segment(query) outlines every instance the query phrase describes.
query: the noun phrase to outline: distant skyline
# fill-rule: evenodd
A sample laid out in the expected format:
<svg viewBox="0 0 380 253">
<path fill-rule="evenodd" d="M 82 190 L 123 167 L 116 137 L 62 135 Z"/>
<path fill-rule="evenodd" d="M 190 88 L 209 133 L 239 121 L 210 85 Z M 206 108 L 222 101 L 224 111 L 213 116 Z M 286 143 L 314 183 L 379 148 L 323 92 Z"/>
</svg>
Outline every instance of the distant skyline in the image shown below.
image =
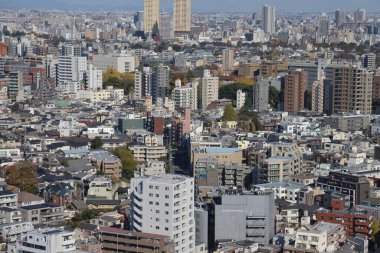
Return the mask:
<svg viewBox="0 0 380 253">
<path fill-rule="evenodd" d="M 274 5 L 279 12 L 331 12 L 338 8 L 350 11 L 360 8 L 364 8 L 368 11 L 380 11 L 380 0 L 293 0 L 193 0 L 193 11 L 198 12 L 256 12 L 261 13 L 262 6 L 266 4 Z M 21 8 L 50 9 L 54 8 L 61 9 L 105 10 L 129 10 L 134 11 L 143 9 L 143 0 L 0 0 L 0 8 Z M 161 0 L 161 11 L 164 7 L 166 11 L 172 11 L 172 7 L 173 0 Z"/>
</svg>

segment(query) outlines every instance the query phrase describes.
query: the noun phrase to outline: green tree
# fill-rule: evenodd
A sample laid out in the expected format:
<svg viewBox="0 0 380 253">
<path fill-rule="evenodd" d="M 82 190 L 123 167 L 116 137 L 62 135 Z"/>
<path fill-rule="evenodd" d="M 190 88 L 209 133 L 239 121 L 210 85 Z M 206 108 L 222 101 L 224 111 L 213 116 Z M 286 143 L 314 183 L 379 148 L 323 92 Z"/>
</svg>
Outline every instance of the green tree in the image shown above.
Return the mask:
<svg viewBox="0 0 380 253">
<path fill-rule="evenodd" d="M 237 114 L 235 110 L 232 105 L 233 104 L 229 104 L 225 106 L 223 116 L 223 120 L 226 121 L 236 121 L 237 117 Z"/>
<path fill-rule="evenodd" d="M 133 177 L 134 173 L 135 170 L 137 166 L 137 162 L 134 158 L 132 151 L 129 148 L 125 147 L 119 147 L 117 148 L 116 148 L 111 152 L 115 155 L 121 160 L 123 172 L 123 177 L 129 180 Z"/>
<path fill-rule="evenodd" d="M 133 92 L 134 88 L 134 75 L 130 73 L 121 73 L 114 69 L 110 68 L 105 71 L 103 75 L 103 87 L 105 88 L 109 86 L 112 86 L 116 88 L 123 89 L 125 94 L 129 94 Z"/>
<path fill-rule="evenodd" d="M 96 137 L 92 140 L 91 141 L 91 149 L 98 149 L 102 148 L 103 144 L 103 143 L 102 139 L 98 136 Z"/>
<path fill-rule="evenodd" d="M 14 112 L 19 112 L 20 111 L 20 107 L 19 103 L 14 103 L 11 108 L 11 111 Z"/>
<path fill-rule="evenodd" d="M 371 229 L 372 231 L 371 238 L 370 238 L 372 243 L 374 244 L 375 248 L 380 244 L 380 228 L 379 221 L 375 220 L 372 222 Z"/>
</svg>

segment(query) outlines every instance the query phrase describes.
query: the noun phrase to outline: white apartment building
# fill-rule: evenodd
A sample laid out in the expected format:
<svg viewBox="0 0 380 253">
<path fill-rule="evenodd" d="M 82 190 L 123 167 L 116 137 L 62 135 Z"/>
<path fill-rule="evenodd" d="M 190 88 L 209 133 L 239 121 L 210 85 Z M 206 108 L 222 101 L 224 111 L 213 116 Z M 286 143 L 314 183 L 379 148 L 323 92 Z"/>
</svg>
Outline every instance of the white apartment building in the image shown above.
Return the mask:
<svg viewBox="0 0 380 253">
<path fill-rule="evenodd" d="M 194 209 L 194 179 L 180 175 L 165 174 L 146 177 L 132 178 L 131 187 L 132 192 L 131 201 L 131 225 L 133 229 L 140 232 L 158 234 L 169 236 L 175 241 L 175 253 L 183 252 L 190 253 L 195 252 L 195 232 Z"/>
<path fill-rule="evenodd" d="M 40 253 L 49 253 L 68 252 L 76 250 L 75 239 L 73 238 L 74 232 L 70 231 L 65 231 L 63 227 L 61 228 L 49 228 L 30 231 L 21 237 L 20 241 L 15 244 L 9 246 L 8 252 L 15 253 L 21 252 Z"/>
<path fill-rule="evenodd" d="M 197 93 L 196 95 L 197 89 L 197 85 L 193 84 L 192 83 L 193 87 L 189 86 L 190 85 L 184 86 L 182 88 L 181 80 L 176 80 L 175 83 L 175 88 L 174 88 L 172 97 L 174 101 L 176 108 L 191 108 L 192 110 L 196 110 L 197 108 Z"/>
<path fill-rule="evenodd" d="M 84 80 L 85 74 L 87 71 L 87 58 L 85 57 L 64 56 L 60 56 L 59 59 L 58 63 L 57 80 L 58 84 L 61 84 L 65 82 L 80 82 Z"/>
<path fill-rule="evenodd" d="M 102 177 L 96 177 L 90 182 L 88 192 L 88 196 L 103 198 L 110 200 L 113 199 L 112 185 L 112 181 L 110 178 Z"/>
<path fill-rule="evenodd" d="M 93 63 L 95 67 L 103 71 L 103 72 L 110 68 L 114 69 L 121 73 L 129 72 L 133 72 L 135 69 L 135 58 L 134 56 L 130 56 L 123 54 L 111 54 L 109 55 L 94 55 L 93 58 Z"/>
<path fill-rule="evenodd" d="M 139 145 L 136 145 L 129 147 L 133 153 L 135 160 L 139 162 L 148 161 L 157 161 L 162 157 L 166 157 L 167 153 L 167 149 L 163 146 L 157 146 Z"/>
<path fill-rule="evenodd" d="M 103 71 L 93 66 L 93 64 L 89 64 L 88 66 L 88 70 L 86 74 L 86 83 L 87 87 L 85 87 L 89 90 L 94 90 L 94 91 L 102 89 L 103 77 Z"/>
<path fill-rule="evenodd" d="M 215 77 L 211 76 L 210 70 L 204 70 L 204 75 L 202 79 L 202 108 L 204 111 L 207 107 L 209 105 L 214 101 L 218 100 L 219 84 L 219 77 Z"/>
<path fill-rule="evenodd" d="M 246 92 L 245 94 L 242 90 L 238 90 L 237 93 L 236 109 L 239 110 L 243 107 L 246 101 Z"/>
</svg>

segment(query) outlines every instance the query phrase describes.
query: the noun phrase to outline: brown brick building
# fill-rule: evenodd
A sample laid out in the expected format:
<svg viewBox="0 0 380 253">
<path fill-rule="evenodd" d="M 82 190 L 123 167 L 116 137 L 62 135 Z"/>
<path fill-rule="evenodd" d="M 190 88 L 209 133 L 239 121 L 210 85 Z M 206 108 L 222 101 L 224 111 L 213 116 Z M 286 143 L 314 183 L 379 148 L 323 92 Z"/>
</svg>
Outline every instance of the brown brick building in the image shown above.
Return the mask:
<svg viewBox="0 0 380 253">
<path fill-rule="evenodd" d="M 372 232 L 371 228 L 373 216 L 366 211 L 351 211 L 345 210 L 339 211 L 337 210 L 333 211 L 329 211 L 323 208 L 323 210 L 316 212 L 316 217 L 317 221 L 321 221 L 328 222 L 336 224 L 341 224 L 345 226 L 347 235 L 352 236 L 358 233 L 363 234 L 369 237 Z"/>
<path fill-rule="evenodd" d="M 308 73 L 305 71 L 300 70 L 296 70 L 291 72 L 285 76 L 284 95 L 284 111 L 291 113 L 289 114 L 294 114 L 305 108 L 305 93 L 307 89 L 307 85 Z"/>
<path fill-rule="evenodd" d="M 136 232 L 129 231 L 115 228 L 106 227 L 99 228 L 100 239 L 102 242 L 102 252 L 105 253 L 115 252 L 124 253 L 170 253 L 174 252 L 174 242 L 167 236 L 146 233 Z"/>
</svg>

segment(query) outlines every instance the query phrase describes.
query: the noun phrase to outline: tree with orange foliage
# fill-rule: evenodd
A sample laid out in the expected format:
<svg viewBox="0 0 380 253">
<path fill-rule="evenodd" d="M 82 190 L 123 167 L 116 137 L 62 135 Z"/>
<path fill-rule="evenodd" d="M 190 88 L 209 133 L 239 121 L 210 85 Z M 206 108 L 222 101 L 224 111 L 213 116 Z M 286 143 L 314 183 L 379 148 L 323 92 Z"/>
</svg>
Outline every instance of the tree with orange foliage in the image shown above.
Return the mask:
<svg viewBox="0 0 380 253">
<path fill-rule="evenodd" d="M 31 163 L 25 162 L 21 162 L 7 168 L 6 175 L 6 182 L 10 185 L 16 186 L 18 188 L 22 191 L 30 192 L 31 193 L 36 194 L 40 193 L 37 184 L 37 175 L 36 170 L 37 166 Z"/>
</svg>

